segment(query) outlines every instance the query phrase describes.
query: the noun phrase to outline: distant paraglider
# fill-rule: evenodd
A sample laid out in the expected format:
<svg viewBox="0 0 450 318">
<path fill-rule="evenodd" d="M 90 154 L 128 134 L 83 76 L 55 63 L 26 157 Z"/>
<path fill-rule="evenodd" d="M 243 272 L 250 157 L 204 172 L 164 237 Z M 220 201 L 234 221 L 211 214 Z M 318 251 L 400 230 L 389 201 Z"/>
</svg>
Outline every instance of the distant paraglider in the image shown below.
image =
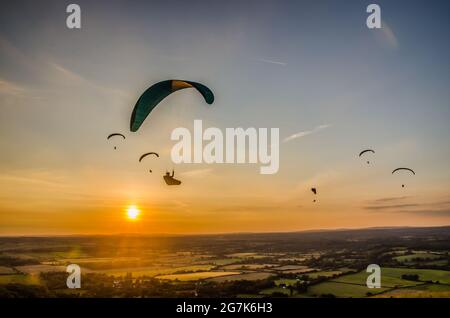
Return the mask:
<svg viewBox="0 0 450 318">
<path fill-rule="evenodd" d="M 165 80 L 157 83 L 148 88 L 140 97 L 136 103 L 131 116 L 130 125 L 130 129 L 133 133 L 137 131 L 154 108 L 165 98 L 176 91 L 187 88 L 195 88 L 204 98 L 207 104 L 212 104 L 214 101 L 214 94 L 210 89 L 202 84 L 195 82 L 180 80 Z"/>
<path fill-rule="evenodd" d="M 107 140 L 108 140 L 113 137 L 123 137 L 121 138 L 126 139 L 124 135 L 120 133 L 113 133 L 109 135 L 108 134 Z M 116 148 L 118 147 L 114 146 L 114 150 L 118 149 Z"/>
<path fill-rule="evenodd" d="M 313 195 L 317 195 L 317 189 L 313 187 L 312 189 L 311 187 L 311 191 L 315 194 Z M 316 202 L 316 199 L 314 199 L 313 202 Z"/>
<path fill-rule="evenodd" d="M 366 153 L 371 152 L 371 153 L 375 153 L 375 151 L 371 149 L 367 149 L 365 150 L 364 150 L 359 153 L 359 157 L 360 157 Z M 367 164 L 370 164 L 370 161 L 367 161 Z"/>
<path fill-rule="evenodd" d="M 140 156 L 142 157 L 139 158 L 139 162 L 143 161 L 142 160 L 148 156 L 153 155 L 159 158 L 159 154 L 155 152 L 149 152 L 147 153 L 146 153 Z M 150 168 L 149 172 L 152 173 L 152 171 Z"/>
<path fill-rule="evenodd" d="M 180 185 L 181 183 L 182 182 L 174 178 L 174 172 L 172 169 L 172 174 L 171 174 L 168 172 L 166 172 L 166 173 L 163 177 L 167 185 Z"/>
<path fill-rule="evenodd" d="M 406 171 L 410 172 L 414 175 L 415 175 L 415 171 L 409 168 L 400 167 L 402 168 L 397 168 L 392 171 L 392 175 L 393 174 L 399 171 Z M 405 184 L 402 184 L 402 188 L 406 187 L 405 186 Z"/>
</svg>

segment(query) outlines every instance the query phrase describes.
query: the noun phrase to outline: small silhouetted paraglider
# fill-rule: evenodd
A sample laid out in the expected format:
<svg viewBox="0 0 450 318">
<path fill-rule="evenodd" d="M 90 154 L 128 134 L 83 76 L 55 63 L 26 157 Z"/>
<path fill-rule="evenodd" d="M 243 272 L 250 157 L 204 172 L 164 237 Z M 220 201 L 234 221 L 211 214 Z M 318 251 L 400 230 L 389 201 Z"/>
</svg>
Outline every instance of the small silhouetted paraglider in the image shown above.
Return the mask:
<svg viewBox="0 0 450 318">
<path fill-rule="evenodd" d="M 109 135 L 108 134 L 107 140 L 111 139 L 113 137 L 123 137 L 121 138 L 126 139 L 124 135 L 120 133 L 113 133 Z M 117 148 L 117 146 L 114 146 L 114 150 L 118 149 Z"/>
<path fill-rule="evenodd" d="M 159 154 L 155 152 L 149 152 L 147 153 L 146 153 L 140 156 L 142 157 L 139 158 L 139 162 L 143 161 L 142 160 L 148 156 L 153 155 L 159 158 Z M 152 173 L 152 171 L 150 168 L 149 172 Z"/>
<path fill-rule="evenodd" d="M 364 150 L 359 153 L 359 157 L 360 157 L 366 153 L 371 152 L 371 153 L 375 153 L 375 151 L 371 149 L 367 149 L 365 150 Z M 367 160 L 367 162 L 366 160 L 367 164 L 370 164 L 370 161 Z"/>
<path fill-rule="evenodd" d="M 317 195 L 317 191 L 315 187 L 311 188 L 311 191 L 315 194 L 313 195 Z M 314 199 L 313 202 L 316 202 L 316 199 Z"/>
<path fill-rule="evenodd" d="M 172 174 L 171 174 L 168 172 L 166 172 L 166 173 L 163 177 L 167 185 L 180 185 L 181 183 L 182 182 L 174 178 L 174 172 L 172 169 Z"/>
<path fill-rule="evenodd" d="M 392 171 L 392 175 L 393 174 L 399 171 L 406 171 L 410 172 L 414 175 L 415 175 L 415 171 L 409 168 L 405 168 L 403 167 L 401 168 L 397 168 Z M 406 187 L 405 186 L 405 184 L 402 184 L 402 188 Z"/>
</svg>

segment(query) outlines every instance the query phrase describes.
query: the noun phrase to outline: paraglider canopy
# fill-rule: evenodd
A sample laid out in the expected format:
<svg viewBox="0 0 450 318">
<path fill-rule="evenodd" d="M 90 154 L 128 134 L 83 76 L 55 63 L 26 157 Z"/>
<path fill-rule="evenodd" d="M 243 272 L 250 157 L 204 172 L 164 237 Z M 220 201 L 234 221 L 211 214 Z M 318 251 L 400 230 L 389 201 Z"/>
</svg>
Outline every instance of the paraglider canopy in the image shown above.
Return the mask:
<svg viewBox="0 0 450 318">
<path fill-rule="evenodd" d="M 410 172 L 414 175 L 415 175 L 415 171 L 409 168 L 405 168 L 404 167 L 400 168 L 397 168 L 392 171 L 392 174 L 396 173 L 398 171 L 402 171 L 402 170 Z M 406 185 L 402 184 L 402 188 L 406 187 L 404 186 Z"/>
<path fill-rule="evenodd" d="M 415 173 L 412 169 L 408 168 L 397 168 L 393 170 L 392 173 L 393 174 L 398 171 L 404 170 L 409 171 L 413 173 L 415 176 Z"/>
<path fill-rule="evenodd" d="M 113 133 L 109 135 L 108 134 L 107 140 L 108 140 L 113 137 L 118 136 L 123 137 L 121 138 L 126 139 L 124 135 L 120 133 Z M 115 147 L 114 145 L 114 149 L 117 149 L 116 145 Z"/>
<path fill-rule="evenodd" d="M 111 138 L 115 136 L 120 136 L 124 139 L 126 139 L 124 135 L 120 133 L 113 133 L 109 135 L 108 135 L 107 139 L 109 140 Z"/>
<path fill-rule="evenodd" d="M 132 132 L 136 132 L 154 108 L 166 97 L 176 91 L 187 88 L 194 88 L 204 97 L 206 104 L 212 104 L 214 101 L 214 95 L 209 88 L 199 83 L 195 82 L 180 80 L 165 80 L 157 83 L 147 89 L 140 97 L 136 103 L 131 116 L 130 125 L 130 129 Z"/>
<path fill-rule="evenodd" d="M 359 153 L 359 157 L 360 157 L 364 154 L 368 152 L 375 153 L 375 151 L 371 149 L 368 149 L 364 150 Z M 368 162 L 367 160 L 367 164 L 370 164 L 369 160 Z"/>
<path fill-rule="evenodd" d="M 361 157 L 364 153 L 369 152 L 375 153 L 375 151 L 371 149 L 368 149 L 364 150 L 359 153 L 359 157 Z"/>
<path fill-rule="evenodd" d="M 146 157 L 150 155 L 155 155 L 156 157 L 160 157 L 158 156 L 160 155 L 155 152 L 148 152 L 150 153 L 146 153 L 140 156 L 142 157 L 139 158 L 139 162 L 140 162 Z"/>
</svg>

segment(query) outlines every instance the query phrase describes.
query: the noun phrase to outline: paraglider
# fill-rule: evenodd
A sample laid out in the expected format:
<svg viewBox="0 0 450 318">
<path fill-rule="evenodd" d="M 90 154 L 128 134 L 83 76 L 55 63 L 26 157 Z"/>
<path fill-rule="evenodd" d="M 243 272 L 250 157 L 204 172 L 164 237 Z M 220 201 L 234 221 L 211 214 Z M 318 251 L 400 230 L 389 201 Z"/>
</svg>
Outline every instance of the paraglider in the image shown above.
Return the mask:
<svg viewBox="0 0 450 318">
<path fill-rule="evenodd" d="M 133 133 L 137 131 L 154 108 L 165 98 L 176 91 L 187 88 L 194 88 L 204 97 L 206 104 L 212 104 L 214 101 L 214 94 L 210 89 L 202 84 L 195 82 L 180 80 L 165 80 L 157 83 L 148 88 L 140 97 L 136 103 L 131 116 L 130 125 L 130 129 Z"/>
<path fill-rule="evenodd" d="M 317 191 L 316 188 L 311 188 L 311 191 L 315 194 L 313 195 L 317 195 Z M 316 199 L 314 199 L 313 202 L 316 202 Z"/>
<path fill-rule="evenodd" d="M 408 168 L 400 167 L 402 168 L 397 168 L 392 171 L 392 174 L 396 173 L 398 171 L 402 171 L 402 170 L 410 172 L 414 175 L 415 175 L 415 171 L 409 168 Z M 402 184 L 402 188 L 406 187 L 404 186 L 406 185 Z"/>
<path fill-rule="evenodd" d="M 182 182 L 174 178 L 174 172 L 172 169 L 172 174 L 171 174 L 168 172 L 166 172 L 166 173 L 163 177 L 167 185 L 180 185 L 181 183 Z"/>
<path fill-rule="evenodd" d="M 109 135 L 108 134 L 107 140 L 108 140 L 113 137 L 123 137 L 121 138 L 126 139 L 124 135 L 120 133 L 113 133 Z M 114 147 L 115 151 L 117 148 L 115 145 Z"/>
<path fill-rule="evenodd" d="M 156 155 L 154 156 L 159 157 L 159 154 L 155 152 L 148 152 L 150 153 L 146 153 L 140 156 L 142 157 L 139 158 L 139 162 L 140 162 L 146 157 L 150 155 Z"/>
<path fill-rule="evenodd" d="M 364 150 L 359 153 L 359 157 L 360 157 L 366 153 L 368 152 L 375 153 L 375 151 L 371 149 L 368 149 Z M 367 164 L 370 164 L 370 161 L 367 161 Z"/>
<path fill-rule="evenodd" d="M 139 158 L 139 162 L 140 162 L 146 157 L 150 155 L 153 155 L 159 158 L 159 154 L 155 152 L 149 152 L 147 153 L 146 153 L 140 156 L 142 157 Z M 149 172 L 152 173 L 152 171 L 150 168 Z"/>
</svg>

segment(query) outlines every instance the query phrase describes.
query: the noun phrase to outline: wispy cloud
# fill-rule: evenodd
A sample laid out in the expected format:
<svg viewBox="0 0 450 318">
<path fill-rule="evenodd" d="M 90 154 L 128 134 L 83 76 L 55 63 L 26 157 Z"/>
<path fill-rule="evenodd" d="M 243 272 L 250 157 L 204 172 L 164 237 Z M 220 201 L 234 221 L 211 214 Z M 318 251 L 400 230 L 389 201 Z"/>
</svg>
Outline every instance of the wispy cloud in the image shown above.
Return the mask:
<svg viewBox="0 0 450 318">
<path fill-rule="evenodd" d="M 270 59 L 258 58 L 257 60 L 264 63 L 274 64 L 282 66 L 286 66 L 287 64 L 287 63 L 279 61 L 272 60 Z"/>
<path fill-rule="evenodd" d="M 392 202 L 402 201 L 408 198 L 410 198 L 410 196 L 403 196 L 399 197 L 389 197 L 381 198 L 374 200 L 370 201 L 370 202 L 375 204 L 382 203 L 394 203 Z"/>
<path fill-rule="evenodd" d="M 47 62 L 51 69 L 56 71 L 64 77 L 65 79 L 75 83 L 78 83 L 101 91 L 106 94 L 115 94 L 122 97 L 129 97 L 129 94 L 119 89 L 104 86 L 92 81 L 73 71 L 64 66 L 54 62 Z"/>
<path fill-rule="evenodd" d="M 395 49 L 399 46 L 397 38 L 392 29 L 385 21 L 382 21 L 382 29 L 384 37 L 384 39 L 390 47 Z"/>
<path fill-rule="evenodd" d="M 14 83 L 0 78 L 0 94 L 5 94 L 18 95 L 24 92 L 26 90 L 25 89 L 18 85 Z"/>
<path fill-rule="evenodd" d="M 446 217 L 450 216 L 450 209 L 420 209 L 422 210 L 404 211 L 400 211 L 403 212 L 412 213 L 414 214 L 430 216 L 441 217 Z"/>
<path fill-rule="evenodd" d="M 366 206 L 365 209 L 370 210 L 384 210 L 401 209 L 414 207 L 418 207 L 421 205 L 417 204 L 393 204 L 391 205 L 378 205 Z"/>
<path fill-rule="evenodd" d="M 284 143 L 300 138 L 313 134 L 330 127 L 332 125 L 326 124 L 322 125 L 320 125 L 311 130 L 303 131 L 298 132 L 291 135 L 287 137 L 283 140 Z"/>
<path fill-rule="evenodd" d="M 438 216 L 447 216 L 450 212 L 450 201 L 441 201 L 426 203 L 407 203 L 409 202 L 402 203 L 400 202 L 409 197 L 398 197 L 396 198 L 386 198 L 372 201 L 372 203 L 364 207 L 364 209 L 369 210 L 376 212 L 380 211 L 380 212 L 384 211 L 400 213 L 418 214 Z M 392 204 L 385 204 L 390 203 Z"/>
</svg>

